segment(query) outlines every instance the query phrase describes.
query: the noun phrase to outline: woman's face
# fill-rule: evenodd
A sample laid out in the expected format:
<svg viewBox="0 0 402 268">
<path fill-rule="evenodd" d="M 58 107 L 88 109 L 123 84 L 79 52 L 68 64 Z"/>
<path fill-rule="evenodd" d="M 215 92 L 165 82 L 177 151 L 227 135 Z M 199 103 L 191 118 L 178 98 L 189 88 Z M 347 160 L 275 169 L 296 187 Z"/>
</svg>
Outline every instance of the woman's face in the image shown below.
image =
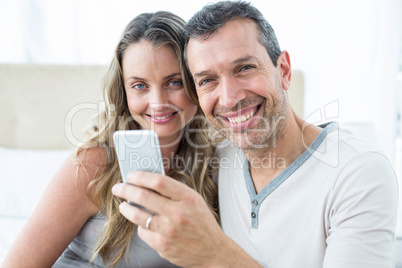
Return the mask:
<svg viewBox="0 0 402 268">
<path fill-rule="evenodd" d="M 187 96 L 184 89 L 180 70 L 179 61 L 173 48 L 167 44 L 156 48 L 149 41 L 143 40 L 138 43 L 132 44 L 127 48 L 122 60 L 123 77 L 129 110 L 132 116 L 140 125 L 142 129 L 152 129 L 158 134 L 160 143 L 168 143 L 176 141 L 180 136 L 181 131 L 185 126 L 195 115 L 197 107 Z"/>
</svg>

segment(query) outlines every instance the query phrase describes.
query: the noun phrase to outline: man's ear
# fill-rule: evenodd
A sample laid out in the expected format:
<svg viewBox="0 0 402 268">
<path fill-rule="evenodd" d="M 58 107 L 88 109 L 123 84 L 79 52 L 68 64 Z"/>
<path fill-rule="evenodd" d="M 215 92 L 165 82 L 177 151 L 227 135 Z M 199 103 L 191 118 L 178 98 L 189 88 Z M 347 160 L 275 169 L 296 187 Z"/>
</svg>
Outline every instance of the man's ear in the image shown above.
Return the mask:
<svg viewBox="0 0 402 268">
<path fill-rule="evenodd" d="M 291 66 L 289 54 L 287 51 L 282 51 L 278 59 L 277 63 L 277 67 L 278 71 L 281 81 L 282 88 L 287 91 L 290 87 L 291 79 Z"/>
</svg>

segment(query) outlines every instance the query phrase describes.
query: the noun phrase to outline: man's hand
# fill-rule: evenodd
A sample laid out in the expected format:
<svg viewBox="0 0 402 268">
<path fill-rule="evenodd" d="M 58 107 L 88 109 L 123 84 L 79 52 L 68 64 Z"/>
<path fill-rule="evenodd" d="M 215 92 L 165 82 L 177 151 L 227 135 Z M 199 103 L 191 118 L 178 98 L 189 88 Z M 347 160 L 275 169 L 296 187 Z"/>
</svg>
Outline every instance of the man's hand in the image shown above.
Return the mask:
<svg viewBox="0 0 402 268">
<path fill-rule="evenodd" d="M 244 257 L 249 267 L 254 261 L 236 244 L 224 234 L 202 197 L 196 192 L 187 186 L 167 176 L 146 172 L 134 172 L 129 175 L 127 179 L 130 184 L 119 183 L 112 189 L 115 195 L 140 205 L 156 213 L 149 224 L 149 229 L 144 228 L 151 214 L 125 202 L 120 205 L 120 212 L 129 220 L 138 225 L 138 235 L 164 258 L 177 265 L 188 267 L 210 267 L 243 265 L 240 260 Z"/>
</svg>

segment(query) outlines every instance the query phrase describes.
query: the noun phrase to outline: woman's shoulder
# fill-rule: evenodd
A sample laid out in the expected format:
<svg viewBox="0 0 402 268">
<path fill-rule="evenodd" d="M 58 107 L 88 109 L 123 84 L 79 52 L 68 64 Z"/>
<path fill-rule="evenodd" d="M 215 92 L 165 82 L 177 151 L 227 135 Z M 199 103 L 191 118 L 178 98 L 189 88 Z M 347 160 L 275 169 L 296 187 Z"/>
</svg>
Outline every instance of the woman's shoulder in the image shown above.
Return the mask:
<svg viewBox="0 0 402 268">
<path fill-rule="evenodd" d="M 82 148 L 78 149 L 76 153 L 74 154 L 73 159 L 74 164 L 79 168 L 82 167 L 86 172 L 89 177 L 94 177 L 95 173 L 100 172 L 106 168 L 108 164 L 109 160 L 109 152 L 107 147 L 99 146 L 100 147 Z"/>
<path fill-rule="evenodd" d="M 57 178 L 72 183 L 76 185 L 78 190 L 83 190 L 81 191 L 86 194 L 89 184 L 100 176 L 103 172 L 107 171 L 109 159 L 107 151 L 104 147 L 92 147 L 90 148 L 80 148 L 73 152 L 59 170 Z"/>
<path fill-rule="evenodd" d="M 104 146 L 96 146 L 98 147 L 80 148 L 75 153 L 76 157 L 75 158 L 84 164 L 89 165 L 93 165 L 100 166 L 106 164 L 107 164 L 109 157 L 109 151 L 110 149 Z"/>
<path fill-rule="evenodd" d="M 108 159 L 107 149 L 103 147 L 93 147 L 89 148 L 79 148 L 71 155 L 69 160 L 62 166 L 60 175 L 58 179 L 65 181 L 68 185 L 72 185 L 75 187 L 70 188 L 75 199 L 80 199 L 83 201 L 81 202 L 92 201 L 88 203 L 92 208 L 90 213 L 95 213 L 99 211 L 98 205 L 92 191 L 88 188 L 92 182 L 96 180 L 107 169 Z M 91 197 L 88 200 L 87 197 Z"/>
</svg>

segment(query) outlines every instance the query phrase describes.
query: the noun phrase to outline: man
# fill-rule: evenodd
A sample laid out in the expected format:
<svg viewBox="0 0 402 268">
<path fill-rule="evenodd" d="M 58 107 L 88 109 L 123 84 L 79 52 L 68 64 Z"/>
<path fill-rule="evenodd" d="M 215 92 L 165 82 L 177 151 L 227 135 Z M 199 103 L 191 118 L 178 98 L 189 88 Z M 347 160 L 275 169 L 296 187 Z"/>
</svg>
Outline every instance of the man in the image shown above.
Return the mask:
<svg viewBox="0 0 402 268">
<path fill-rule="evenodd" d="M 286 91 L 291 87 L 291 68 L 289 54 L 280 50 L 273 30 L 257 9 L 244 2 L 223 1 L 206 6 L 189 21 L 187 27 L 188 40 L 186 49 L 187 63 L 195 82 L 200 105 L 212 126 L 231 142 L 221 144 L 218 153 L 221 160 L 219 170 L 219 193 L 222 233 L 202 199 L 193 192 L 168 177 L 146 173 L 136 173 L 129 177 L 129 181 L 138 186 L 125 186 L 115 193 L 121 197 L 138 203 L 158 213 L 153 217 L 125 204 L 120 207 L 123 214 L 134 223 L 148 228 L 139 227 L 139 236 L 167 259 L 181 266 L 218 267 L 372 267 L 393 267 L 397 202 L 397 183 L 395 174 L 386 157 L 374 148 L 345 131 L 339 129 L 336 123 L 319 126 L 310 125 L 295 114 L 290 106 Z M 153 189 L 164 196 L 159 196 L 143 188 Z"/>
</svg>

